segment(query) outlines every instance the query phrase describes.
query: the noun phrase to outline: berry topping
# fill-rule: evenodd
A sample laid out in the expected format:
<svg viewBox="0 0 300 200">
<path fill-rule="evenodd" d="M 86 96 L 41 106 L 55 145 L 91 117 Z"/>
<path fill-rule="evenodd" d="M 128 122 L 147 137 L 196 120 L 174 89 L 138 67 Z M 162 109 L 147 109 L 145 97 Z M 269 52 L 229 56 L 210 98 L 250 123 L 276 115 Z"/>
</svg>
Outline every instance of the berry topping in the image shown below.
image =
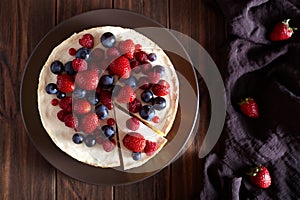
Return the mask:
<svg viewBox="0 0 300 200">
<path fill-rule="evenodd" d="M 142 45 L 140 44 L 135 44 L 135 51 L 141 51 L 142 49 Z"/>
<path fill-rule="evenodd" d="M 120 56 L 120 54 L 119 50 L 115 47 L 110 47 L 112 48 L 108 48 L 106 52 L 107 57 L 114 58 L 116 58 Z"/>
<path fill-rule="evenodd" d="M 251 168 L 249 173 L 248 174 L 252 183 L 257 186 L 261 188 L 268 188 L 271 184 L 271 177 L 268 170 L 265 166 L 260 165 L 252 168 Z"/>
<path fill-rule="evenodd" d="M 259 111 L 258 106 L 256 102 L 253 98 L 246 98 L 240 102 L 239 105 L 242 112 L 243 113 L 247 116 L 251 118 L 259 118 Z"/>
<path fill-rule="evenodd" d="M 96 113 L 99 119 L 102 120 L 106 119 L 108 116 L 108 110 L 106 106 L 101 104 L 97 106 L 95 110 Z"/>
<path fill-rule="evenodd" d="M 129 61 L 126 57 L 122 56 L 112 62 L 109 66 L 109 70 L 114 74 L 120 77 L 124 78 L 128 78 L 130 76 L 130 72 L 131 70 Z"/>
<path fill-rule="evenodd" d="M 124 54 L 129 53 L 133 53 L 135 49 L 135 45 L 133 41 L 130 39 L 128 39 L 124 41 L 120 41 L 118 47 L 121 53 Z"/>
<path fill-rule="evenodd" d="M 76 52 L 76 49 L 74 48 L 70 48 L 68 51 L 69 55 L 74 56 L 75 56 Z"/>
<path fill-rule="evenodd" d="M 135 113 L 139 112 L 142 106 L 141 102 L 137 99 L 134 99 L 133 101 L 128 104 L 128 109 L 130 113 Z"/>
<path fill-rule="evenodd" d="M 97 128 L 98 124 L 98 116 L 94 113 L 89 113 L 85 115 L 84 115 L 81 120 L 80 125 L 80 130 L 81 130 L 86 133 L 91 133 Z"/>
<path fill-rule="evenodd" d="M 147 73 L 151 70 L 152 66 L 151 63 L 147 62 L 146 62 L 140 66 L 141 68 L 142 73 L 145 74 L 149 74 Z"/>
<path fill-rule="evenodd" d="M 109 89 L 107 88 L 112 88 L 114 85 L 114 80 L 113 76 L 109 75 L 103 75 L 100 79 L 99 83 L 101 87 L 105 88 Z"/>
<path fill-rule="evenodd" d="M 109 138 L 113 136 L 114 136 L 115 132 L 115 131 L 113 127 L 108 125 L 104 125 L 101 129 L 103 134 L 107 137 Z"/>
<path fill-rule="evenodd" d="M 57 60 L 53 62 L 52 62 L 50 66 L 50 69 L 52 73 L 56 74 L 60 74 L 64 71 L 64 67 L 63 63 Z"/>
<path fill-rule="evenodd" d="M 82 143 L 84 139 L 83 135 L 79 133 L 75 133 L 72 138 L 72 141 L 76 144 L 81 144 Z"/>
<path fill-rule="evenodd" d="M 88 101 L 81 99 L 83 100 L 78 100 L 74 102 L 73 109 L 73 111 L 77 114 L 86 114 L 90 112 L 91 110 L 91 105 Z"/>
<path fill-rule="evenodd" d="M 136 68 L 139 64 L 139 62 L 135 60 L 131 60 L 130 62 L 130 66 L 132 70 L 133 69 Z"/>
<path fill-rule="evenodd" d="M 112 102 L 112 98 L 111 98 L 112 96 L 110 92 L 105 90 L 102 90 L 99 96 L 100 100 L 101 103 L 107 107 L 107 109 L 111 110 L 114 107 Z"/>
<path fill-rule="evenodd" d="M 149 71 L 147 75 L 148 75 L 148 78 L 150 82 L 154 84 L 158 83 L 161 77 L 162 76 L 158 73 L 153 71 Z"/>
<path fill-rule="evenodd" d="M 155 65 L 151 70 L 151 72 L 154 72 L 159 73 L 161 78 L 165 76 L 165 68 L 163 66 L 159 65 Z"/>
<path fill-rule="evenodd" d="M 56 94 L 58 91 L 57 85 L 54 83 L 49 83 L 46 87 L 46 92 L 49 94 Z"/>
<path fill-rule="evenodd" d="M 105 54 L 103 49 L 99 48 L 95 48 L 91 53 L 91 58 L 93 61 L 97 61 L 97 62 L 101 61 L 104 57 L 104 53 Z"/>
<path fill-rule="evenodd" d="M 269 39 L 272 41 L 281 41 L 286 40 L 290 38 L 291 38 L 294 33 L 294 30 L 297 30 L 297 28 L 291 28 L 289 25 L 289 23 L 290 19 L 286 19 L 288 20 L 285 20 L 276 24 L 272 30 L 269 36 Z"/>
<path fill-rule="evenodd" d="M 136 94 L 135 92 L 130 86 L 126 85 L 125 86 L 121 88 L 117 96 L 117 101 L 120 103 L 127 103 L 131 102 L 136 98 Z"/>
<path fill-rule="evenodd" d="M 81 99 L 85 97 L 87 93 L 87 91 L 83 89 L 76 87 L 78 88 L 75 88 L 73 92 L 73 96 L 79 99 Z"/>
<path fill-rule="evenodd" d="M 64 118 L 65 127 L 66 126 L 72 128 L 77 128 L 78 126 L 78 118 L 74 115 L 71 113 L 69 114 L 67 114 Z"/>
<path fill-rule="evenodd" d="M 72 76 L 76 74 L 76 72 L 73 67 L 72 61 L 70 61 L 66 63 L 65 66 L 65 71 L 68 75 Z"/>
<path fill-rule="evenodd" d="M 116 146 L 116 144 L 115 140 L 105 140 L 102 145 L 103 145 L 103 149 L 107 152 L 109 152 L 113 150 Z"/>
<path fill-rule="evenodd" d="M 152 119 L 153 122 L 157 124 L 158 123 L 160 122 L 160 118 L 158 116 L 154 116 Z"/>
<path fill-rule="evenodd" d="M 54 98 L 54 99 L 51 100 L 51 104 L 54 106 L 57 106 L 59 102 L 59 100 Z"/>
<path fill-rule="evenodd" d="M 78 49 L 75 55 L 76 58 L 87 60 L 88 59 L 90 54 L 90 50 L 87 48 L 85 47 L 81 47 L 83 48 Z"/>
<path fill-rule="evenodd" d="M 153 93 L 152 92 L 148 90 L 144 90 L 141 94 L 141 98 L 144 102 L 148 103 L 152 101 L 153 97 Z"/>
<path fill-rule="evenodd" d="M 97 87 L 99 81 L 99 77 L 97 71 L 93 70 L 86 70 L 77 73 L 75 81 L 77 85 L 81 88 L 85 90 L 95 90 Z"/>
<path fill-rule="evenodd" d="M 90 134 L 91 135 L 87 135 L 84 139 L 84 142 L 87 147 L 92 147 L 96 145 L 96 137 L 94 135 Z"/>
<path fill-rule="evenodd" d="M 66 97 L 66 93 L 64 92 L 58 91 L 56 94 L 56 95 L 58 99 L 62 99 Z"/>
<path fill-rule="evenodd" d="M 141 159 L 141 152 L 132 152 L 132 155 L 131 155 L 133 159 L 133 160 L 137 161 Z"/>
<path fill-rule="evenodd" d="M 147 54 L 149 55 L 147 56 L 149 61 L 154 62 L 157 58 L 156 54 L 154 53 L 149 53 L 151 54 Z"/>
<path fill-rule="evenodd" d="M 114 46 L 116 42 L 116 39 L 114 35 L 110 32 L 106 32 L 104 33 L 103 33 L 100 39 L 101 42 L 104 47 L 109 48 Z"/>
<path fill-rule="evenodd" d="M 68 110 L 66 111 L 70 112 L 72 111 L 72 98 L 68 96 L 64 98 L 59 101 L 59 107 L 64 110 Z"/>
<path fill-rule="evenodd" d="M 79 58 L 75 58 L 72 62 L 73 69 L 77 72 L 87 70 L 88 64 L 87 66 L 87 62 L 83 59 Z"/>
<path fill-rule="evenodd" d="M 89 49 L 93 48 L 94 44 L 94 37 L 90 34 L 84 34 L 82 38 L 80 40 L 79 38 L 79 43 L 80 45 Z"/>
<path fill-rule="evenodd" d="M 161 97 L 155 97 L 152 102 L 153 108 L 156 110 L 161 110 L 165 108 L 166 106 L 166 102 L 165 98 Z"/>
<path fill-rule="evenodd" d="M 124 138 L 123 139 L 123 143 L 125 147 L 129 150 L 133 151 L 134 152 L 142 152 L 144 149 L 146 145 L 146 141 L 144 137 L 139 133 L 135 132 L 131 132 L 127 134 L 126 134 Z"/>
<path fill-rule="evenodd" d="M 137 118 L 133 117 L 129 119 L 126 121 L 126 127 L 130 130 L 134 131 L 138 130 L 140 126 L 140 122 Z"/>
<path fill-rule="evenodd" d="M 151 156 L 158 148 L 158 144 L 155 142 L 151 142 L 153 141 L 146 140 L 146 145 L 144 149 L 144 153 L 145 152 L 147 156 Z"/>
<path fill-rule="evenodd" d="M 64 92 L 66 93 L 71 92 L 73 91 L 75 87 L 73 78 L 70 76 L 66 74 L 60 74 L 58 75 L 57 76 L 57 80 L 56 84 L 59 91 Z"/>
<path fill-rule="evenodd" d="M 115 125 L 115 120 L 113 118 L 109 118 L 108 120 L 107 118 L 107 123 L 110 127 L 111 126 Z"/>
<path fill-rule="evenodd" d="M 143 76 L 139 78 L 138 83 L 139 88 L 144 89 L 142 90 L 147 90 L 151 88 L 152 86 L 152 85 L 148 78 L 144 76 Z"/>
<path fill-rule="evenodd" d="M 64 120 L 67 114 L 69 114 L 69 112 L 65 110 L 60 110 L 57 114 L 57 118 L 62 122 L 64 122 Z"/>
<path fill-rule="evenodd" d="M 168 82 L 164 80 L 160 80 L 158 83 L 153 85 L 152 90 L 155 95 L 160 96 L 164 96 L 170 93 L 170 86 Z"/>
<path fill-rule="evenodd" d="M 141 63 L 143 63 L 147 61 L 148 60 L 148 56 L 146 52 L 142 51 L 139 51 L 135 53 L 134 54 L 135 59 Z"/>
<path fill-rule="evenodd" d="M 153 107 L 149 105 L 145 105 L 140 109 L 139 113 L 142 118 L 146 120 L 150 120 L 148 121 L 152 120 L 152 119 L 155 115 L 155 111 Z"/>
</svg>

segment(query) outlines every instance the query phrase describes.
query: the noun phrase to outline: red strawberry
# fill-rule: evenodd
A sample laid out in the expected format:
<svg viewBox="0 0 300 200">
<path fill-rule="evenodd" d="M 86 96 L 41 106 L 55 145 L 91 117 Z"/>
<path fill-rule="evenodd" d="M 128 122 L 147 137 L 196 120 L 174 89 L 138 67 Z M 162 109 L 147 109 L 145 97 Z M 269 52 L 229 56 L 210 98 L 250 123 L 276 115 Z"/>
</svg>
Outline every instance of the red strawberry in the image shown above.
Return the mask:
<svg viewBox="0 0 300 200">
<path fill-rule="evenodd" d="M 80 39 L 79 40 L 79 44 L 82 46 L 90 49 L 93 48 L 94 44 L 94 37 L 90 34 L 84 34 L 82 38 Z"/>
<path fill-rule="evenodd" d="M 140 122 L 137 118 L 133 117 L 129 119 L 126 121 L 126 127 L 131 130 L 134 131 L 138 130 L 140 126 Z"/>
<path fill-rule="evenodd" d="M 80 123 L 80 130 L 81 130 L 86 133 L 92 133 L 97 127 L 99 125 L 98 120 L 98 116 L 94 113 L 90 113 L 85 115 L 84 115 L 81 120 Z"/>
<path fill-rule="evenodd" d="M 295 29 L 296 31 L 297 29 L 298 28 L 293 28 L 289 27 L 289 23 L 290 19 L 286 19 L 288 20 L 285 20 L 276 24 L 270 34 L 269 37 L 271 41 L 280 41 L 289 39 L 293 34 Z"/>
<path fill-rule="evenodd" d="M 88 66 L 86 61 L 84 59 L 76 58 L 74 59 L 73 59 L 72 63 L 73 69 L 77 72 L 87 70 L 87 66 Z"/>
<path fill-rule="evenodd" d="M 116 144 L 115 140 L 106 140 L 101 144 L 103 145 L 103 149 L 107 152 L 109 152 L 113 150 L 115 148 Z"/>
<path fill-rule="evenodd" d="M 131 113 L 135 113 L 139 112 L 142 106 L 141 102 L 136 98 L 137 99 L 135 99 L 131 102 L 129 102 L 128 107 L 129 112 Z"/>
<path fill-rule="evenodd" d="M 112 95 L 111 92 L 104 90 L 103 89 L 100 93 L 99 98 L 101 103 L 106 106 L 109 110 L 113 109 L 113 106 L 114 108 L 112 101 L 112 97 L 111 99 Z"/>
<path fill-rule="evenodd" d="M 95 90 L 97 87 L 99 81 L 99 77 L 97 71 L 93 70 L 86 70 L 77 73 L 75 81 L 78 86 L 83 89 L 88 90 Z"/>
<path fill-rule="evenodd" d="M 168 82 L 164 80 L 160 80 L 158 83 L 153 85 L 152 90 L 155 95 L 160 96 L 164 96 L 170 93 L 170 86 Z"/>
<path fill-rule="evenodd" d="M 91 105 L 87 100 L 83 100 L 84 99 L 80 100 L 76 100 L 74 103 L 73 107 L 73 111 L 77 114 L 86 114 L 90 112 L 91 110 Z"/>
<path fill-rule="evenodd" d="M 139 133 L 135 132 L 131 132 L 127 134 L 126 134 L 124 138 L 123 139 L 123 143 L 126 148 L 134 152 L 142 152 L 144 149 L 146 145 L 146 141 L 144 137 Z"/>
<path fill-rule="evenodd" d="M 143 63 L 147 61 L 148 60 L 148 56 L 146 52 L 142 51 L 137 51 L 139 52 L 135 52 L 134 55 L 135 59 L 140 62 Z"/>
<path fill-rule="evenodd" d="M 253 98 L 245 98 L 245 100 L 242 100 L 239 104 L 240 108 L 242 112 L 243 113 L 247 116 L 251 118 L 259 118 L 259 112 L 257 104 Z"/>
<path fill-rule="evenodd" d="M 129 85 L 124 85 L 126 86 L 122 87 L 118 93 L 117 97 L 117 101 L 120 103 L 129 103 L 133 101 L 136 97 L 136 93 L 135 92 Z"/>
<path fill-rule="evenodd" d="M 62 92 L 69 93 L 67 92 L 71 92 L 73 91 L 75 87 L 73 78 L 70 76 L 66 74 L 60 74 L 58 75 L 57 76 L 57 80 L 56 85 L 57 83 L 57 88 Z"/>
<path fill-rule="evenodd" d="M 125 57 L 123 55 L 112 62 L 109 66 L 110 71 L 114 74 L 119 76 L 121 78 L 129 78 L 131 69 L 130 66 L 129 60 Z"/>
<path fill-rule="evenodd" d="M 248 174 L 250 179 L 253 184 L 261 188 L 268 188 L 271 184 L 271 178 L 268 169 L 264 166 L 261 165 L 251 168 L 249 173 L 246 174 Z"/>
<path fill-rule="evenodd" d="M 64 98 L 59 101 L 59 106 L 60 108 L 69 112 L 73 111 L 72 110 L 72 97 L 68 96 Z"/>
<path fill-rule="evenodd" d="M 144 153 L 145 152 L 147 156 L 151 156 L 158 148 L 158 144 L 155 142 L 151 142 L 153 141 L 146 140 L 146 145 L 144 149 Z"/>
<path fill-rule="evenodd" d="M 65 127 L 66 126 L 72 128 L 77 128 L 78 126 L 78 118 L 74 115 L 71 113 L 69 114 L 67 114 L 64 118 Z"/>
<path fill-rule="evenodd" d="M 135 48 L 135 44 L 134 43 L 131 39 L 128 39 L 124 41 L 120 41 L 118 47 L 121 53 L 124 54 L 134 52 Z"/>
<path fill-rule="evenodd" d="M 57 117 L 60 121 L 64 122 L 64 118 L 65 118 L 67 114 L 68 114 L 70 113 L 66 110 L 61 110 L 57 113 Z"/>
</svg>

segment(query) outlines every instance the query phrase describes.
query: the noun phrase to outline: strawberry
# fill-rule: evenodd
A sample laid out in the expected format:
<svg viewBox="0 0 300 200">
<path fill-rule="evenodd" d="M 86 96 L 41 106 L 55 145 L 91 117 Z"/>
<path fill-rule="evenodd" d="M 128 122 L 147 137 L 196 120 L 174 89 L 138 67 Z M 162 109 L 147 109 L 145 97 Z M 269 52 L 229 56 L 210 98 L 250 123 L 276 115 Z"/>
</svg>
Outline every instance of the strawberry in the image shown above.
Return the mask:
<svg viewBox="0 0 300 200">
<path fill-rule="evenodd" d="M 126 57 L 122 56 L 116 59 L 109 65 L 109 69 L 113 74 L 117 75 L 121 78 L 129 78 L 131 69 L 130 66 L 129 60 Z"/>
<path fill-rule="evenodd" d="M 143 63 L 147 61 L 148 60 L 148 56 L 146 52 L 142 51 L 138 51 L 134 53 L 134 58 L 141 63 Z"/>
<path fill-rule="evenodd" d="M 153 85 L 152 90 L 155 95 L 160 96 L 164 96 L 170 93 L 170 86 L 168 82 L 164 80 L 160 80 L 158 83 Z"/>
<path fill-rule="evenodd" d="M 77 73 L 75 81 L 78 86 L 83 89 L 88 90 L 95 90 L 97 87 L 99 81 L 99 77 L 97 71 L 93 70 L 86 70 Z"/>
<path fill-rule="evenodd" d="M 101 103 L 106 106 L 109 110 L 113 109 L 113 106 L 114 108 L 112 101 L 112 97 L 111 99 L 112 95 L 111 92 L 110 92 L 106 90 L 102 90 L 100 93 L 99 98 Z"/>
<path fill-rule="evenodd" d="M 128 39 L 124 41 L 120 41 L 118 47 L 121 53 L 124 54 L 129 53 L 133 53 L 135 49 L 135 45 L 133 41 L 130 39 Z"/>
<path fill-rule="evenodd" d="M 84 115 L 81 120 L 80 123 L 80 130 L 81 130 L 86 133 L 91 133 L 97 128 L 98 124 L 98 116 L 94 113 L 89 113 L 85 115 Z"/>
<path fill-rule="evenodd" d="M 72 110 L 72 97 L 68 96 L 64 98 L 59 101 L 59 103 L 58 103 L 60 108 L 69 112 L 73 111 Z"/>
<path fill-rule="evenodd" d="M 271 178 L 268 170 L 265 166 L 259 165 L 258 166 L 251 168 L 249 173 L 247 173 L 249 176 L 251 182 L 255 185 L 261 188 L 268 188 L 271 184 Z"/>
<path fill-rule="evenodd" d="M 56 84 L 58 89 L 60 90 L 58 91 L 64 92 L 66 93 L 71 92 L 73 91 L 75 87 L 73 78 L 70 76 L 66 74 L 60 74 L 58 75 L 57 76 L 57 80 Z"/>
<path fill-rule="evenodd" d="M 94 44 L 94 37 L 90 34 L 85 34 L 82 36 L 83 37 L 79 39 L 79 44 L 82 46 L 90 49 L 93 48 Z"/>
<path fill-rule="evenodd" d="M 158 144 L 155 142 L 151 142 L 153 141 L 146 140 L 146 145 L 144 149 L 144 153 L 145 152 L 147 156 L 151 156 L 158 148 Z"/>
<path fill-rule="evenodd" d="M 289 39 L 293 34 L 295 29 L 296 31 L 297 29 L 298 28 L 293 28 L 289 27 L 289 23 L 290 19 L 286 19 L 288 20 L 285 20 L 276 24 L 272 30 L 269 36 L 269 39 L 272 41 L 280 41 Z"/>
<path fill-rule="evenodd" d="M 72 63 L 73 69 L 77 72 L 87 70 L 88 63 L 87 65 L 87 63 L 84 59 L 76 58 L 74 59 L 73 59 Z"/>
<path fill-rule="evenodd" d="M 66 126 L 72 128 L 77 128 L 78 126 L 78 118 L 74 115 L 71 113 L 67 114 L 64 118 L 65 127 Z"/>
<path fill-rule="evenodd" d="M 126 121 L 126 127 L 131 130 L 134 131 L 138 130 L 140 126 L 140 122 L 137 118 L 133 117 L 129 119 Z"/>
<path fill-rule="evenodd" d="M 243 113 L 247 116 L 251 118 L 259 118 L 259 112 L 257 104 L 253 98 L 246 98 L 240 102 L 239 105 L 242 112 Z"/>
<path fill-rule="evenodd" d="M 131 102 L 129 102 L 128 107 L 129 112 L 131 113 L 135 113 L 139 112 L 142 106 L 141 102 L 136 98 Z"/>
<path fill-rule="evenodd" d="M 126 148 L 134 152 L 142 152 L 144 149 L 146 145 L 146 141 L 144 137 L 139 133 L 135 132 L 131 132 L 127 134 L 126 134 L 124 138 L 123 139 L 123 143 Z"/>
<path fill-rule="evenodd" d="M 120 103 L 129 103 L 133 101 L 136 97 L 136 93 L 135 92 L 129 85 L 124 85 L 126 86 L 122 87 L 118 93 L 117 97 L 117 101 Z"/>
<path fill-rule="evenodd" d="M 83 100 L 84 99 L 80 100 L 76 100 L 74 103 L 73 107 L 73 111 L 77 114 L 86 114 L 90 112 L 91 110 L 91 105 L 87 100 Z"/>
<path fill-rule="evenodd" d="M 102 143 L 103 147 L 103 148 L 106 152 L 110 152 L 111 151 L 115 148 L 116 144 L 115 140 L 111 139 L 113 140 L 106 140 Z"/>
</svg>

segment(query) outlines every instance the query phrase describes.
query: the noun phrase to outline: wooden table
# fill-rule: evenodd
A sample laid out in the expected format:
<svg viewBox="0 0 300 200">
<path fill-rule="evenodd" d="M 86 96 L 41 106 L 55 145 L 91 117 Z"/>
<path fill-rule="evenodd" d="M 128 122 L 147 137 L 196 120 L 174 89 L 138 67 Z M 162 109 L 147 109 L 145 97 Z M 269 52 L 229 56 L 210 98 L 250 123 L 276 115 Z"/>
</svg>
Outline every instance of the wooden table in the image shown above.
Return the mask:
<svg viewBox="0 0 300 200">
<path fill-rule="evenodd" d="M 170 165 L 157 174 L 141 182 L 122 186 L 106 186 L 92 185 L 75 180 L 58 171 L 47 162 L 34 147 L 25 131 L 20 110 L 20 84 L 26 61 L 39 41 L 54 27 L 64 20 L 81 13 L 92 10 L 106 8 L 119 8 L 143 14 L 157 21 L 166 27 L 183 33 L 198 41 L 210 54 L 222 72 L 223 64 L 220 57 L 220 50 L 226 39 L 226 24 L 219 9 L 208 4 L 203 0 L 187 0 L 183 1 L 177 0 L 101 0 L 25 0 L 1 0 L 0 5 L 0 128 L 0 163 L 1 168 L 0 199 L 115 199 L 164 199 L 191 199 L 198 196 L 202 182 L 202 172 L 204 159 L 198 159 L 198 152 L 201 146 L 201 142 L 209 123 L 210 115 L 209 96 L 204 81 L 200 79 L 200 86 L 202 98 L 200 127 L 193 143 L 180 159 Z M 217 151 L 220 144 L 216 144 Z"/>
</svg>

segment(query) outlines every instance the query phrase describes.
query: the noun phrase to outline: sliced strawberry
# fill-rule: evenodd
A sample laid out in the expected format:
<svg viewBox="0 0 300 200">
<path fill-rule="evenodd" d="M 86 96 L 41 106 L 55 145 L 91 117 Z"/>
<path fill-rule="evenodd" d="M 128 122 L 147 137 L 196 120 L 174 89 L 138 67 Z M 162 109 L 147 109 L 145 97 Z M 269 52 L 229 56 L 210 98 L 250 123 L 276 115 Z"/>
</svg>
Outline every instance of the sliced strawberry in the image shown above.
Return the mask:
<svg viewBox="0 0 300 200">
<path fill-rule="evenodd" d="M 135 132 L 131 132 L 127 134 L 126 134 L 124 138 L 123 139 L 123 143 L 126 148 L 134 152 L 142 152 L 144 149 L 146 145 L 146 141 L 144 137 L 139 133 Z"/>
<path fill-rule="evenodd" d="M 144 149 L 144 153 L 145 152 L 147 156 L 151 156 L 158 148 L 158 144 L 155 142 L 151 142 L 153 141 L 146 140 L 146 144 Z"/>
<path fill-rule="evenodd" d="M 160 80 L 158 83 L 153 85 L 152 90 L 155 95 L 160 96 L 164 96 L 170 93 L 170 86 L 168 82 L 164 80 Z"/>
<path fill-rule="evenodd" d="M 135 92 L 130 86 L 126 85 L 123 87 L 122 87 L 118 93 L 117 97 L 117 101 L 120 103 L 129 103 L 133 101 L 136 97 L 136 93 Z"/>
<path fill-rule="evenodd" d="M 126 127 L 130 130 L 134 131 L 138 130 L 140 126 L 140 122 L 137 118 L 133 117 L 129 119 L 126 121 Z"/>
<path fill-rule="evenodd" d="M 69 114 L 67 114 L 64 119 L 65 126 L 72 128 L 77 128 L 78 126 L 78 118 L 74 115 L 71 113 Z"/>
<path fill-rule="evenodd" d="M 82 36 L 83 37 L 79 39 L 79 44 L 82 46 L 90 49 L 94 47 L 94 37 L 90 34 L 85 34 Z"/>
<path fill-rule="evenodd" d="M 68 93 L 73 91 L 75 87 L 73 78 L 70 76 L 66 74 L 61 74 L 57 75 L 57 80 L 56 84 L 58 89 L 59 89 L 59 91 L 63 92 Z"/>
<path fill-rule="evenodd" d="M 77 72 L 87 70 L 88 66 L 87 62 L 83 59 L 78 58 L 74 58 L 76 59 L 73 59 L 72 63 L 73 69 Z"/>
<path fill-rule="evenodd" d="M 112 62 L 109 66 L 110 71 L 114 74 L 119 76 L 121 78 L 129 78 L 131 69 L 129 61 L 126 57 L 122 56 Z"/>
<path fill-rule="evenodd" d="M 84 115 L 81 120 L 80 123 L 80 130 L 86 133 L 91 133 L 96 129 L 99 124 L 98 121 L 98 116 L 94 113 L 89 113 L 85 115 Z"/>
<path fill-rule="evenodd" d="M 77 99 L 74 103 L 73 107 L 73 111 L 77 114 L 86 114 L 90 112 L 92 107 L 91 108 L 91 104 L 86 100 L 82 99 L 78 100 Z"/>
<path fill-rule="evenodd" d="M 76 76 L 75 83 L 81 88 L 87 90 L 95 90 L 97 87 L 99 81 L 99 77 L 97 71 L 93 70 L 86 70 L 84 71 L 78 72 Z"/>
</svg>

